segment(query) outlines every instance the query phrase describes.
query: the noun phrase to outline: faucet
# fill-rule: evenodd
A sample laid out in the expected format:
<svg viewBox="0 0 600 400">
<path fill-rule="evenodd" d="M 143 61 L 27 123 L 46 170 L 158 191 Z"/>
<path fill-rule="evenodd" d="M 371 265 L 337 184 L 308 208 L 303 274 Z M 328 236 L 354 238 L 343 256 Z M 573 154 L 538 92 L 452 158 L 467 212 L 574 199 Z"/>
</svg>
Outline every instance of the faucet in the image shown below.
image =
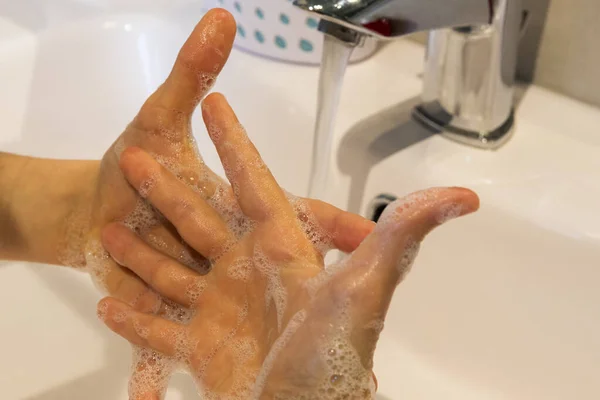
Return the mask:
<svg viewBox="0 0 600 400">
<path fill-rule="evenodd" d="M 503 145 L 511 136 L 514 124 L 514 91 L 516 76 L 518 45 L 527 15 L 522 7 L 521 0 L 295 0 L 294 5 L 320 17 L 319 30 L 350 46 L 359 46 L 367 35 L 383 40 L 390 40 L 419 31 L 430 31 L 425 63 L 423 91 L 420 102 L 413 111 L 413 117 L 427 127 L 455 141 L 486 149 L 495 149 Z"/>
</svg>

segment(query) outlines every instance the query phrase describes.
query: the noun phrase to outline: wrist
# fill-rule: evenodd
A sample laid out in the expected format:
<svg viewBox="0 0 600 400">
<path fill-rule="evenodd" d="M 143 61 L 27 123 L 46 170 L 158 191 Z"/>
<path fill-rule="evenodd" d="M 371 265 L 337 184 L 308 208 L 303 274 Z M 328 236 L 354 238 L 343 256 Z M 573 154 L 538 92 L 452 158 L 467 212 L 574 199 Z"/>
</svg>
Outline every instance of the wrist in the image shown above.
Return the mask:
<svg viewBox="0 0 600 400">
<path fill-rule="evenodd" d="M 28 158 L 0 152 L 0 260 L 5 259 L 18 259 L 17 254 L 27 247 L 26 240 L 23 236 L 19 227 L 20 224 L 15 215 L 15 192 L 16 180 L 21 173 L 28 161 Z"/>
<path fill-rule="evenodd" d="M 72 254 L 77 245 L 78 233 L 83 233 L 87 227 L 86 220 L 90 218 L 88 210 L 93 196 L 99 166 L 99 162 L 93 161 L 52 160 L 0 154 L 0 198 L 4 204 L 2 214 L 9 223 L 0 227 L 0 238 L 4 238 L 5 244 L 0 250 L 0 258 L 55 264 L 65 263 L 66 258 L 77 258 Z M 81 254 L 74 264 L 79 264 L 83 256 L 81 248 Z"/>
<path fill-rule="evenodd" d="M 74 165 L 67 178 L 71 177 L 73 183 L 61 193 L 58 202 L 64 205 L 62 212 L 64 218 L 59 219 L 51 228 L 56 234 L 57 239 L 50 250 L 55 263 L 76 268 L 85 266 L 85 246 L 91 224 L 93 203 L 96 192 L 100 162 L 94 161 L 79 161 L 80 165 Z"/>
</svg>

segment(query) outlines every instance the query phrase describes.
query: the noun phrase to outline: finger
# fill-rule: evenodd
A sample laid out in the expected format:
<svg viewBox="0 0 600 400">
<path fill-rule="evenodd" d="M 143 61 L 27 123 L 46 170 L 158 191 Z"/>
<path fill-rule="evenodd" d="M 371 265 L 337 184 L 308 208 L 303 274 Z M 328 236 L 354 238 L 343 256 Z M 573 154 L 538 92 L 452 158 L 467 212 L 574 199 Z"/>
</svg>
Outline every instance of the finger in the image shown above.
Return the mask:
<svg viewBox="0 0 600 400">
<path fill-rule="evenodd" d="M 366 237 L 372 232 L 375 227 L 375 223 L 362 217 L 359 215 L 344 211 L 327 203 L 318 200 L 306 199 L 308 205 L 314 214 L 318 222 L 328 235 L 332 236 L 334 248 L 349 253 L 355 250 Z"/>
<path fill-rule="evenodd" d="M 343 291 L 350 297 L 352 320 L 358 325 L 353 334 L 357 342 L 361 343 L 363 361 L 367 363 L 372 354 L 383 321 L 387 312 L 394 290 L 409 270 L 418 250 L 419 244 L 430 231 L 447 221 L 476 211 L 479 206 L 479 200 L 476 194 L 469 190 L 460 188 L 438 188 L 415 193 L 388 206 L 372 234 L 368 236 L 348 260 L 348 265 L 335 280 L 334 293 Z"/>
<path fill-rule="evenodd" d="M 217 259 L 231 243 L 234 238 L 226 224 L 216 211 L 200 196 L 188 187 L 141 149 L 133 147 L 125 150 L 121 157 L 120 165 L 126 178 L 134 188 L 136 188 L 142 197 L 146 197 L 175 227 L 183 240 L 208 259 Z"/>
<path fill-rule="evenodd" d="M 130 399 L 135 400 L 160 400 L 165 396 L 161 397 L 158 393 L 152 391 L 148 392 L 149 391 L 145 392 L 144 392 L 138 396 L 131 396 L 130 394 Z M 166 387 L 165 390 L 166 392 Z"/>
<path fill-rule="evenodd" d="M 206 278 L 199 275 L 197 273 L 151 247 L 143 241 L 134 233 L 126 227 L 117 223 L 107 225 L 102 233 L 102 243 L 113 259 L 133 272 L 159 293 L 179 304 L 189 307 L 195 304 L 206 285 Z"/>
<path fill-rule="evenodd" d="M 108 297 L 103 299 L 98 303 L 97 312 L 99 318 L 112 330 L 133 344 L 142 347 L 152 349 L 167 356 L 174 356 L 179 349 L 178 346 L 182 346 L 181 340 L 186 337 L 186 327 L 159 317 L 148 314 L 141 313 L 136 311 L 126 304 L 113 298 Z"/>
<path fill-rule="evenodd" d="M 469 190 L 460 188 L 435 188 L 410 195 L 389 205 L 385 210 L 372 234 L 368 236 L 351 256 L 347 270 L 347 275 L 353 277 L 355 289 L 360 291 L 371 290 L 390 297 L 399 280 L 407 273 L 415 256 L 418 245 L 427 234 L 436 227 L 451 219 L 471 213 L 477 210 L 479 206 L 479 200 L 476 194 Z"/>
<path fill-rule="evenodd" d="M 208 12 L 197 25 L 181 49 L 169 76 L 163 85 L 147 100 L 134 124 L 138 127 L 147 130 L 161 129 L 174 123 L 186 123 L 199 102 L 207 93 L 225 64 L 230 53 L 236 32 L 236 25 L 234 19 L 227 11 L 220 9 L 213 9 Z M 172 133 L 164 130 L 160 133 Z"/>
<path fill-rule="evenodd" d="M 108 272 L 106 279 L 106 286 L 110 295 L 128 304 L 139 312 L 155 312 L 160 309 L 162 302 L 160 296 L 134 274 L 130 271 L 121 267 L 111 260 L 113 266 Z"/>
<path fill-rule="evenodd" d="M 436 227 L 450 220 L 476 211 L 479 206 L 479 200 L 476 194 L 469 190 L 460 188 L 436 188 L 415 193 L 393 203 L 386 208 L 372 234 L 368 236 L 352 255 L 350 262 L 360 264 L 369 263 L 373 266 L 370 271 L 361 270 L 367 282 L 371 282 L 371 277 L 376 278 L 383 275 L 386 282 L 390 282 L 387 278 L 396 277 L 396 281 L 403 276 L 409 266 L 407 254 L 407 249 L 417 246 L 427 234 Z M 375 278 L 375 282 L 384 281 Z"/>
<path fill-rule="evenodd" d="M 166 222 L 139 233 L 139 237 L 145 242 L 152 247 L 163 254 L 169 256 L 185 266 L 197 272 L 201 275 L 206 275 L 211 268 L 210 261 L 204 257 L 182 240 L 175 227 L 171 223 Z"/>
<path fill-rule="evenodd" d="M 129 382 L 129 398 L 133 400 L 158 400 L 163 399 L 166 392 L 170 376 L 172 375 L 174 368 L 172 360 L 153 350 L 135 346 L 133 346 L 133 350 L 132 373 Z"/>
<path fill-rule="evenodd" d="M 86 249 L 87 255 L 87 268 L 95 283 L 100 286 L 101 290 L 105 291 L 110 295 L 128 304 L 137 310 L 143 312 L 155 312 L 160 309 L 162 302 L 160 296 L 146 285 L 143 281 L 130 271 L 119 266 L 114 260 L 107 256 L 99 241 L 94 240 L 89 242 Z"/>
<path fill-rule="evenodd" d="M 277 219 L 286 219 L 295 214 L 284 193 L 265 164 L 257 150 L 249 139 L 230 106 L 221 94 L 213 93 L 204 100 L 202 110 L 205 123 L 210 136 L 216 148 L 228 179 L 232 185 L 233 191 L 243 212 L 252 219 L 260 222 Z"/>
</svg>

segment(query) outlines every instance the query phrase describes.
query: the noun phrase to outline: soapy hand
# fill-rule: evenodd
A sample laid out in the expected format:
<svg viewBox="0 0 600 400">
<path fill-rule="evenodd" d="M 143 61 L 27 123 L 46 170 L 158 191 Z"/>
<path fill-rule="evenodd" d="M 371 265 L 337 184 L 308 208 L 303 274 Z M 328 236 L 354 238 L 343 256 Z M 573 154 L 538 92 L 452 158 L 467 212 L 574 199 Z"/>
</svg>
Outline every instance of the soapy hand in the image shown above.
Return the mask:
<svg viewBox="0 0 600 400">
<path fill-rule="evenodd" d="M 101 231 L 109 222 L 120 221 L 133 229 L 146 243 L 199 274 L 205 274 L 210 266 L 207 255 L 197 240 L 182 235 L 182 231 L 148 204 L 140 195 L 145 195 L 152 185 L 152 179 L 148 181 L 136 192 L 125 179 L 119 167 L 119 159 L 125 147 L 136 146 L 144 150 L 175 174 L 178 183 L 192 189 L 199 198 L 211 198 L 222 206 L 237 204 L 231 187 L 204 165 L 199 155 L 190 127 L 192 114 L 225 63 L 231 49 L 236 30 L 234 19 L 225 10 L 211 10 L 200 22 L 182 48 L 168 79 L 145 103 L 136 117 L 105 155 L 101 163 L 90 207 L 74 218 L 72 234 L 64 241 L 73 247 L 63 256 L 63 262 L 70 265 L 84 265 L 101 288 L 112 296 L 142 312 L 158 313 L 175 321 L 185 321 L 187 311 L 175 303 L 166 301 L 125 265 L 118 264 L 106 254 L 100 242 Z M 358 216 L 340 210 L 323 202 L 308 200 L 306 214 L 313 214 L 330 237 L 332 246 L 347 252 L 354 250 L 375 225 Z M 133 389 L 146 380 L 149 374 L 154 375 L 153 392 L 162 392 L 173 367 L 173 360 L 137 348 L 134 354 L 135 375 L 132 380 Z M 79 242 L 80 232 L 84 232 L 85 251 L 71 244 Z M 77 218 L 85 219 L 92 215 L 89 232 L 86 224 L 78 223 Z M 217 235 L 217 230 L 208 236 Z M 148 358 L 153 360 L 148 367 Z"/>
<path fill-rule="evenodd" d="M 134 306 L 141 311 L 151 311 L 160 307 L 160 297 L 143 282 L 125 269 L 108 259 L 103 263 L 97 263 L 97 258 L 103 257 L 100 245 L 100 231 L 107 223 L 122 220 L 134 213 L 152 223 L 150 228 L 138 233 L 166 253 L 187 265 L 201 271 L 206 265 L 206 260 L 193 249 L 186 245 L 172 225 L 167 221 L 157 219 L 157 215 L 140 198 L 123 177 L 118 165 L 120 154 L 126 146 L 139 146 L 172 169 L 178 168 L 178 179 L 196 187 L 206 197 L 220 184 L 225 196 L 232 197 L 231 192 L 211 170 L 203 164 L 191 132 L 191 117 L 197 105 L 206 94 L 227 60 L 236 32 L 235 22 L 229 13 L 223 10 L 211 10 L 200 22 L 182 48 L 171 73 L 164 84 L 147 100 L 136 117 L 105 155 L 101 163 L 90 211 L 85 210 L 80 218 L 92 215 L 91 228 L 85 236 L 87 260 L 83 258 L 84 252 L 75 247 L 62 258 L 65 264 L 86 264 L 98 284 L 111 295 Z M 310 201 L 310 206 L 321 222 L 336 238 L 335 246 L 345 251 L 352 251 L 373 228 L 373 223 L 322 202 Z M 79 233 L 74 228 L 74 233 L 65 242 L 71 245 L 79 241 L 74 236 Z"/>
<path fill-rule="evenodd" d="M 95 258 L 101 253 L 100 240 L 100 231 L 107 223 L 123 219 L 134 211 L 141 212 L 142 202 L 137 192 L 131 188 L 121 173 L 118 164 L 121 153 L 127 146 L 140 146 L 158 159 L 176 160 L 183 165 L 194 165 L 196 171 L 205 170 L 190 132 L 191 116 L 199 101 L 204 97 L 227 60 L 235 33 L 235 24 L 227 12 L 216 10 L 208 13 L 195 29 L 181 49 L 170 75 L 161 87 L 147 99 L 139 113 L 104 156 L 101 163 L 91 213 L 91 228 L 86 236 L 87 247 L 85 251 L 87 260 L 83 260 L 99 285 L 114 296 L 144 311 L 156 309 L 160 304 L 160 298 L 142 282 L 125 269 L 112 262 L 104 263 L 96 268 Z M 160 237 L 165 246 L 162 251 L 179 258 L 187 264 L 202 264 L 204 259 L 183 244 L 169 223 L 158 221 L 151 229 L 140 233 L 147 237 Z M 198 177 L 182 175 L 187 171 L 182 171 L 180 178 L 192 181 Z M 155 219 L 151 210 L 146 210 L 146 218 Z"/>
<path fill-rule="evenodd" d="M 196 381 L 203 399 L 372 399 L 374 391 L 372 368 L 373 353 L 395 288 L 405 275 L 416 255 L 419 244 L 428 232 L 449 219 L 470 213 L 478 209 L 478 197 L 469 190 L 456 188 L 432 189 L 412 195 L 389 206 L 375 229 L 346 260 L 324 269 L 324 254 L 332 245 L 332 235 L 321 226 L 306 202 L 288 195 L 279 187 L 224 98 L 214 93 L 203 102 L 202 111 L 209 134 L 216 147 L 233 190 L 228 192 L 224 183 L 216 182 L 208 192 L 186 185 L 147 153 L 137 148 L 126 149 L 119 162 L 128 182 L 171 222 L 185 241 L 210 262 L 212 272 L 202 275 L 155 249 L 124 224 L 111 224 L 102 233 L 103 244 L 114 260 L 132 271 L 170 301 L 160 316 L 143 313 L 116 299 L 107 298 L 99 303 L 98 314 L 110 328 L 133 343 L 146 349 L 138 358 L 138 378 L 134 379 L 130 394 L 133 399 L 158 398 L 163 395 L 165 378 L 155 365 L 165 354 L 173 363 L 186 367 Z M 129 226 L 140 229 L 133 221 Z"/>
</svg>

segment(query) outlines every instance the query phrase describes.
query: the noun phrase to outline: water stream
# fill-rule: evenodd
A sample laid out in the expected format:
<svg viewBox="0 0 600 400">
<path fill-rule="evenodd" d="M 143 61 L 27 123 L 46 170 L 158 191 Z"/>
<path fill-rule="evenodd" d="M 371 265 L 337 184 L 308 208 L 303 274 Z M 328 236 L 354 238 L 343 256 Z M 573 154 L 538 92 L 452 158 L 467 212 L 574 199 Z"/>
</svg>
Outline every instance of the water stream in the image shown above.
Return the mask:
<svg viewBox="0 0 600 400">
<path fill-rule="evenodd" d="M 331 163 L 331 156 L 333 152 L 333 137 L 336 117 L 345 73 L 353 47 L 329 35 L 324 35 L 324 44 L 318 92 L 317 113 L 313 146 L 313 154 L 309 184 L 308 197 L 325 200 Z"/>
</svg>

